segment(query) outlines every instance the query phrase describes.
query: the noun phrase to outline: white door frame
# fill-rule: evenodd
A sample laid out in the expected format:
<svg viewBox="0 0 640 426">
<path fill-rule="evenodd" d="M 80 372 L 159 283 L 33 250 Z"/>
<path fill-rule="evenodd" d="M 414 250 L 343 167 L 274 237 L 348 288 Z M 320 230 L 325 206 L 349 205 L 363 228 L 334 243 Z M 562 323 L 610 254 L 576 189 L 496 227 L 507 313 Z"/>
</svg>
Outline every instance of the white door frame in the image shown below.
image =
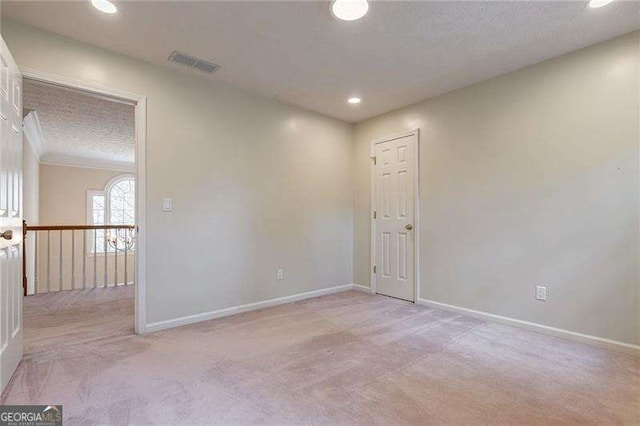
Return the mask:
<svg viewBox="0 0 640 426">
<path fill-rule="evenodd" d="M 140 335 L 146 332 L 146 246 L 145 240 L 146 236 L 146 108 L 147 100 L 146 96 L 101 85 L 28 68 L 20 67 L 23 78 L 78 90 L 107 98 L 111 100 L 121 100 L 135 105 L 135 138 L 136 144 L 135 153 L 136 199 L 136 220 L 138 228 L 135 255 L 136 268 L 135 273 L 135 332 Z"/>
<path fill-rule="evenodd" d="M 414 275 L 414 303 L 417 303 L 420 296 L 420 266 L 419 257 L 420 227 L 420 223 L 419 206 L 420 202 L 419 191 L 419 172 L 420 144 L 419 129 L 415 129 L 410 131 L 391 135 L 385 137 L 372 140 L 370 144 L 370 152 L 371 160 L 375 155 L 375 148 L 376 144 L 382 143 L 409 136 L 415 136 L 416 144 L 415 148 L 414 163 L 415 172 L 414 175 Z M 372 160 L 370 173 L 371 184 L 370 229 L 370 262 L 371 292 L 376 294 L 376 274 L 372 271 L 376 261 L 376 222 L 373 216 L 375 209 L 375 166 Z"/>
</svg>

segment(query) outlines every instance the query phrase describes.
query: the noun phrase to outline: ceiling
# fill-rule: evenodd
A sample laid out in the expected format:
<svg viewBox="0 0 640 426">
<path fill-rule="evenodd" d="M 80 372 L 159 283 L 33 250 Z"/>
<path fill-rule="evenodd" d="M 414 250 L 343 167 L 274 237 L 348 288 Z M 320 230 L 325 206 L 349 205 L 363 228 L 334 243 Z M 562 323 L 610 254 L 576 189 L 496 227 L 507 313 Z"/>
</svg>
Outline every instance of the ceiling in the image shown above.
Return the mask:
<svg viewBox="0 0 640 426">
<path fill-rule="evenodd" d="M 39 135 L 36 149 L 41 161 L 47 163 L 128 170 L 133 169 L 135 159 L 134 106 L 51 85 L 25 79 L 23 85 L 23 106 L 25 110 L 35 110 L 39 124 Z"/>
<path fill-rule="evenodd" d="M 174 2 L 116 1 L 119 11 L 111 16 L 95 10 L 88 1 L 70 2 L 2 1 L 2 15 L 40 28 L 187 73 L 198 73 L 167 62 L 167 58 L 174 49 L 209 60 L 223 66 L 215 75 L 201 78 L 223 81 L 246 91 L 260 94 L 350 122 L 355 122 L 513 70 L 636 30 L 640 28 L 640 2 L 618 1 L 598 9 L 588 8 L 585 1 L 488 1 L 372 2 L 368 13 L 362 20 L 347 22 L 331 18 L 328 1 L 274 2 L 270 1 L 210 2 Z M 355 107 L 345 100 L 353 95 L 361 96 L 363 102 Z"/>
</svg>

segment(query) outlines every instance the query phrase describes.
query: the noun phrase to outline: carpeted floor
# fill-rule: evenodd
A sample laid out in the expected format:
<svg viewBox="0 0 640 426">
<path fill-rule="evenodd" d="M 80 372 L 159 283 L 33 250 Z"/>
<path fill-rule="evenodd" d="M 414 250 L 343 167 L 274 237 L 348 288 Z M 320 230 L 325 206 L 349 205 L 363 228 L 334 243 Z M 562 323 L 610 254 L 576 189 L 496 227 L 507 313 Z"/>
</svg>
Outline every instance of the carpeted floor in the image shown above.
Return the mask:
<svg viewBox="0 0 640 426">
<path fill-rule="evenodd" d="M 133 335 L 133 288 L 109 289 L 28 297 L 25 302 L 25 358 L 0 400 L 1 404 L 63 404 L 65 424 L 369 424 L 549 424 L 553 423 L 634 424 L 640 423 L 640 358 L 612 352 L 519 329 L 502 326 L 385 297 L 356 292 L 346 292 L 142 336 Z"/>
</svg>

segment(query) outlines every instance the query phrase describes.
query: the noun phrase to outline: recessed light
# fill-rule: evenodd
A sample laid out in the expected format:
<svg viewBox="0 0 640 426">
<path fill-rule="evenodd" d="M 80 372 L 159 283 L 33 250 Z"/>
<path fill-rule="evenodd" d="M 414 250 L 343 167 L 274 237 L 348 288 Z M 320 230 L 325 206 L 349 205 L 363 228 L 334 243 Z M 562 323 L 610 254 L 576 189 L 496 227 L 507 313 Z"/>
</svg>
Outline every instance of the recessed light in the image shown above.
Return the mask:
<svg viewBox="0 0 640 426">
<path fill-rule="evenodd" d="M 117 12 L 117 8 L 114 4 L 107 0 L 91 0 L 92 5 L 97 9 L 105 13 L 112 14 Z"/>
<path fill-rule="evenodd" d="M 613 0 L 590 0 L 589 2 L 589 6 L 592 8 L 599 8 L 613 2 Z"/>
<path fill-rule="evenodd" d="M 369 5 L 367 0 L 332 0 L 330 4 L 330 9 L 332 14 L 335 18 L 347 21 L 353 21 L 361 18 L 368 12 Z"/>
<path fill-rule="evenodd" d="M 351 104 L 359 104 L 361 102 L 361 98 L 357 97 L 350 97 L 347 102 Z"/>
</svg>

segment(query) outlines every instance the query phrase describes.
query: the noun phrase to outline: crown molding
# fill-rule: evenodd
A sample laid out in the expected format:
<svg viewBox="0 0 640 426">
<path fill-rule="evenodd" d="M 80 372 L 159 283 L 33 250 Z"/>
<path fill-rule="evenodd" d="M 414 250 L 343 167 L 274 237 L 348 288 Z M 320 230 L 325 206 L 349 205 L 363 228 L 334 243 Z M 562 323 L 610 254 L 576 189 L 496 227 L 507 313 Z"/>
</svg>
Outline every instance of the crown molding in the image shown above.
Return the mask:
<svg viewBox="0 0 640 426">
<path fill-rule="evenodd" d="M 35 155 L 36 158 L 40 163 L 45 151 L 45 143 L 44 138 L 37 113 L 36 111 L 32 111 L 23 118 L 23 128 L 24 134 Z"/>
<path fill-rule="evenodd" d="M 41 159 L 40 163 L 45 165 L 60 166 L 73 167 L 114 171 L 134 173 L 135 171 L 135 164 L 129 163 L 105 161 L 83 158 L 60 154 L 49 153 Z"/>
</svg>

